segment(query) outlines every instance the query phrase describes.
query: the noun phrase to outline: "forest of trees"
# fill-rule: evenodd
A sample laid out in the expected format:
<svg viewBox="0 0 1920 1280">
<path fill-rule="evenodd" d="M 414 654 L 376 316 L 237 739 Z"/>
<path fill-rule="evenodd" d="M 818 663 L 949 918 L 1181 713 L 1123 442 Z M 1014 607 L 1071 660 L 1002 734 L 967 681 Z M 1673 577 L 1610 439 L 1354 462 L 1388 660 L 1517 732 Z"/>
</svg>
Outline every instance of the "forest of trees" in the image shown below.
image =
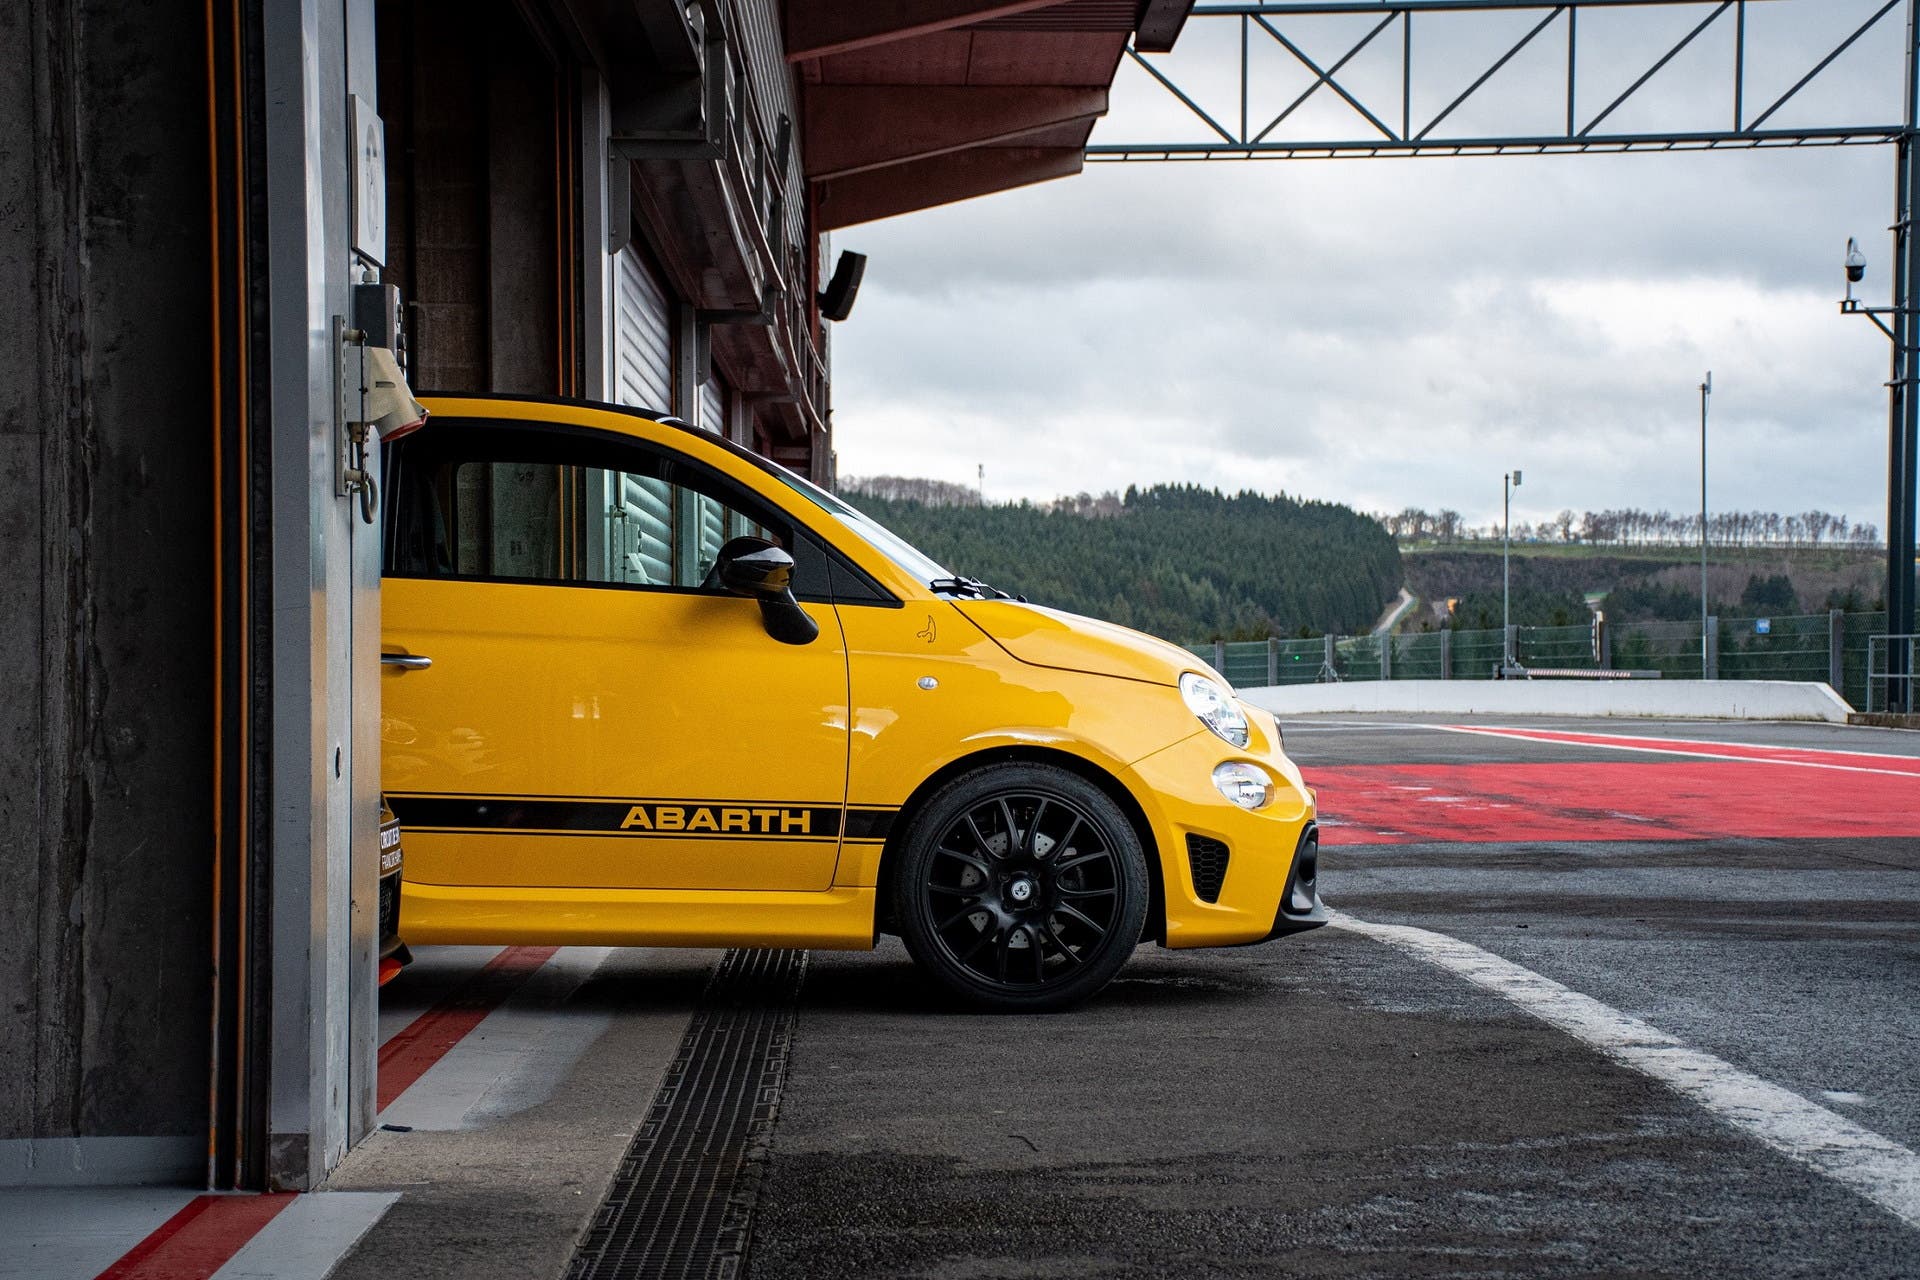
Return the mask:
<svg viewBox="0 0 1920 1280">
<path fill-rule="evenodd" d="M 858 494 L 894 502 L 915 502 L 930 506 L 981 506 L 980 493 L 975 488 L 949 481 L 920 477 L 907 477 L 883 474 L 869 477 L 843 477 L 837 487 L 843 496 Z"/>
<path fill-rule="evenodd" d="M 1230 495 L 1198 486 L 1160 485 L 1098 496 L 1082 494 L 1046 504 L 980 506 L 977 494 L 956 484 L 920 490 L 917 498 L 902 497 L 916 481 L 882 477 L 842 480 L 839 494 L 954 571 L 1040 603 L 1127 625 L 1178 642 L 1365 630 L 1403 581 L 1399 550 L 1381 524 L 1343 505 L 1247 492 Z"/>
<path fill-rule="evenodd" d="M 1553 518 L 1535 523 L 1515 519 L 1511 534 L 1514 542 L 1555 543 L 1608 546 L 1698 546 L 1700 523 L 1698 514 L 1626 508 L 1578 513 L 1564 509 Z M 1843 547 L 1870 548 L 1881 544 L 1879 531 L 1873 523 L 1852 524 L 1846 516 L 1813 509 L 1802 513 L 1747 511 L 1709 512 L 1708 543 L 1724 547 Z M 1445 544 L 1501 539 L 1499 523 L 1481 527 L 1466 526 L 1459 512 L 1445 509 L 1434 513 L 1413 507 L 1376 517 L 1400 542 Z"/>
<path fill-rule="evenodd" d="M 1710 597 L 1709 612 L 1722 617 L 1787 616 L 1835 609 L 1856 612 L 1881 607 L 1881 601 L 1856 589 L 1832 590 L 1823 598 L 1802 599 L 1789 574 L 1750 574 L 1736 596 L 1732 590 Z M 1698 621 L 1702 612 L 1698 584 L 1685 585 L 1641 579 L 1613 588 L 1604 599 L 1605 616 L 1616 622 Z M 1587 625 L 1592 615 L 1582 592 L 1557 589 L 1531 584 L 1515 587 L 1511 599 L 1512 622 L 1525 626 Z M 1489 629 L 1501 626 L 1503 598 L 1497 590 L 1479 589 L 1456 597 L 1449 625 L 1459 629 Z M 1416 629 L 1431 630 L 1436 623 L 1427 619 Z"/>
</svg>

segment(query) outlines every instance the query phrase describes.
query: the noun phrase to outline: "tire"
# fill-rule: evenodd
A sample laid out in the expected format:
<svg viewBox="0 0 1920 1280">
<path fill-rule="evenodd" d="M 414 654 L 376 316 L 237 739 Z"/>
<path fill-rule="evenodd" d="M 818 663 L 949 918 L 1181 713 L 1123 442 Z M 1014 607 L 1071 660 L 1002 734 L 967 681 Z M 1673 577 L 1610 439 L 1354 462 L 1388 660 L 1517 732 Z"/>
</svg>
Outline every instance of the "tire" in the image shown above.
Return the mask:
<svg viewBox="0 0 1920 1280">
<path fill-rule="evenodd" d="M 1079 1003 L 1105 986 L 1127 961 L 1142 934 L 1149 898 L 1148 868 L 1138 836 L 1123 812 L 1104 791 L 1073 772 L 1046 764 L 1004 764 L 971 771 L 943 787 L 921 808 L 908 832 L 890 885 L 893 917 L 916 964 L 938 985 L 976 1007 L 1005 1012 L 1049 1011 Z"/>
</svg>

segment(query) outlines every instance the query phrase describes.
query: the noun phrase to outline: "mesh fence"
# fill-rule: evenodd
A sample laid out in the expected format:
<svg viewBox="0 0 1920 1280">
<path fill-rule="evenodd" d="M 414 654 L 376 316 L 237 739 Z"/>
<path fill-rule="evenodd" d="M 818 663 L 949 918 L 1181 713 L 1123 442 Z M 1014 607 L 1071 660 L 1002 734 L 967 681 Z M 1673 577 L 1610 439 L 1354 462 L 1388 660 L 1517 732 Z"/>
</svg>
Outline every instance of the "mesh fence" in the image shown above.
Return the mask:
<svg viewBox="0 0 1920 1280">
<path fill-rule="evenodd" d="M 1492 678 L 1496 672 L 1502 656 L 1504 645 L 1502 631 L 1494 630 L 1456 631 L 1452 634 L 1449 678 L 1459 679 Z"/>
<path fill-rule="evenodd" d="M 1391 670 L 1394 679 L 1436 679 L 1447 678 L 1443 665 L 1447 656 L 1446 638 L 1440 633 L 1416 633 L 1394 637 Z"/>
<path fill-rule="evenodd" d="M 1844 615 L 1844 634 L 1841 695 L 1855 708 L 1866 707 L 1867 689 L 1868 636 L 1887 633 L 1888 616 L 1885 612 Z"/>
<path fill-rule="evenodd" d="M 1591 624 L 1555 627 L 1521 627 L 1516 629 L 1516 658 L 1523 666 L 1550 669 L 1595 669 L 1598 665 L 1594 652 L 1594 636 Z"/>
<path fill-rule="evenodd" d="M 1718 677 L 1725 679 L 1758 679 L 1824 681 L 1830 677 L 1831 624 L 1826 614 L 1765 619 L 1721 620 L 1718 626 Z"/>
<path fill-rule="evenodd" d="M 1658 672 L 1666 678 L 1700 679 L 1704 676 L 1700 625 L 1692 622 L 1648 622 L 1615 626 L 1611 640 L 1612 660 L 1614 669 Z"/>
<path fill-rule="evenodd" d="M 1277 682 L 1283 684 L 1316 682 L 1325 678 L 1325 648 L 1323 639 L 1277 640 Z"/>
<path fill-rule="evenodd" d="M 1363 681 L 1383 679 L 1483 679 L 1496 677 L 1506 645 L 1501 629 L 1339 637 L 1303 639 L 1281 639 L 1189 646 L 1204 661 L 1221 664 L 1222 672 L 1235 687 L 1306 683 L 1332 678 Z M 1885 633 L 1885 613 L 1824 614 L 1716 619 L 1714 660 L 1718 679 L 1827 681 L 1838 657 L 1841 679 L 1837 691 L 1856 708 L 1865 704 L 1868 637 Z M 1610 669 L 1659 673 L 1665 679 L 1699 679 L 1703 676 L 1702 625 L 1692 620 L 1614 624 L 1607 639 Z M 1591 625 L 1514 628 L 1514 654 L 1519 664 L 1530 669 L 1591 670 L 1602 666 Z"/>
</svg>

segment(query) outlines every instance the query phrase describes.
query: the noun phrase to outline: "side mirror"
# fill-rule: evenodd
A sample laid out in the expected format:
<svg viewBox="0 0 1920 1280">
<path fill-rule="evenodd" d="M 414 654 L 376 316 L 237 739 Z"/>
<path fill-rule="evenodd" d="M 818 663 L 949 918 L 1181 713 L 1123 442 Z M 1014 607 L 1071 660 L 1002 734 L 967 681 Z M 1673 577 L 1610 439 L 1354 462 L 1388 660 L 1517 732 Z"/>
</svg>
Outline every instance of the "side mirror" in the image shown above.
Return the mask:
<svg viewBox="0 0 1920 1280">
<path fill-rule="evenodd" d="M 794 563 L 790 554 L 764 539 L 738 536 L 722 546 L 715 562 L 714 575 L 721 587 L 730 593 L 758 599 L 764 626 L 770 636 L 781 643 L 804 646 L 818 637 L 818 624 L 797 604 L 790 587 Z"/>
</svg>

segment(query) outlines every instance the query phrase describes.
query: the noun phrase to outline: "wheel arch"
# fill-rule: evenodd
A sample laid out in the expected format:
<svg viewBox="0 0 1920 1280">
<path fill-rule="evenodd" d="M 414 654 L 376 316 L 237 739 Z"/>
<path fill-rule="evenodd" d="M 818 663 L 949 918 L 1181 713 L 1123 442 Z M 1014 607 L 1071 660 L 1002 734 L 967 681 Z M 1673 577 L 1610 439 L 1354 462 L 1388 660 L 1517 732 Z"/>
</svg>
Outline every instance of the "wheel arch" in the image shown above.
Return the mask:
<svg viewBox="0 0 1920 1280">
<path fill-rule="evenodd" d="M 983 767 L 1014 763 L 1050 764 L 1074 773 L 1102 790 L 1119 807 L 1139 838 L 1148 868 L 1149 890 L 1145 936 L 1164 946 L 1167 929 L 1161 851 L 1143 807 L 1121 780 L 1101 765 L 1071 751 L 1039 745 L 1022 744 L 986 747 L 949 762 L 923 780 L 902 806 L 889 827 L 880 860 L 876 896 L 876 928 L 881 932 L 895 932 L 890 916 L 894 873 L 900 862 L 898 851 L 927 801 L 953 779 Z"/>
</svg>

